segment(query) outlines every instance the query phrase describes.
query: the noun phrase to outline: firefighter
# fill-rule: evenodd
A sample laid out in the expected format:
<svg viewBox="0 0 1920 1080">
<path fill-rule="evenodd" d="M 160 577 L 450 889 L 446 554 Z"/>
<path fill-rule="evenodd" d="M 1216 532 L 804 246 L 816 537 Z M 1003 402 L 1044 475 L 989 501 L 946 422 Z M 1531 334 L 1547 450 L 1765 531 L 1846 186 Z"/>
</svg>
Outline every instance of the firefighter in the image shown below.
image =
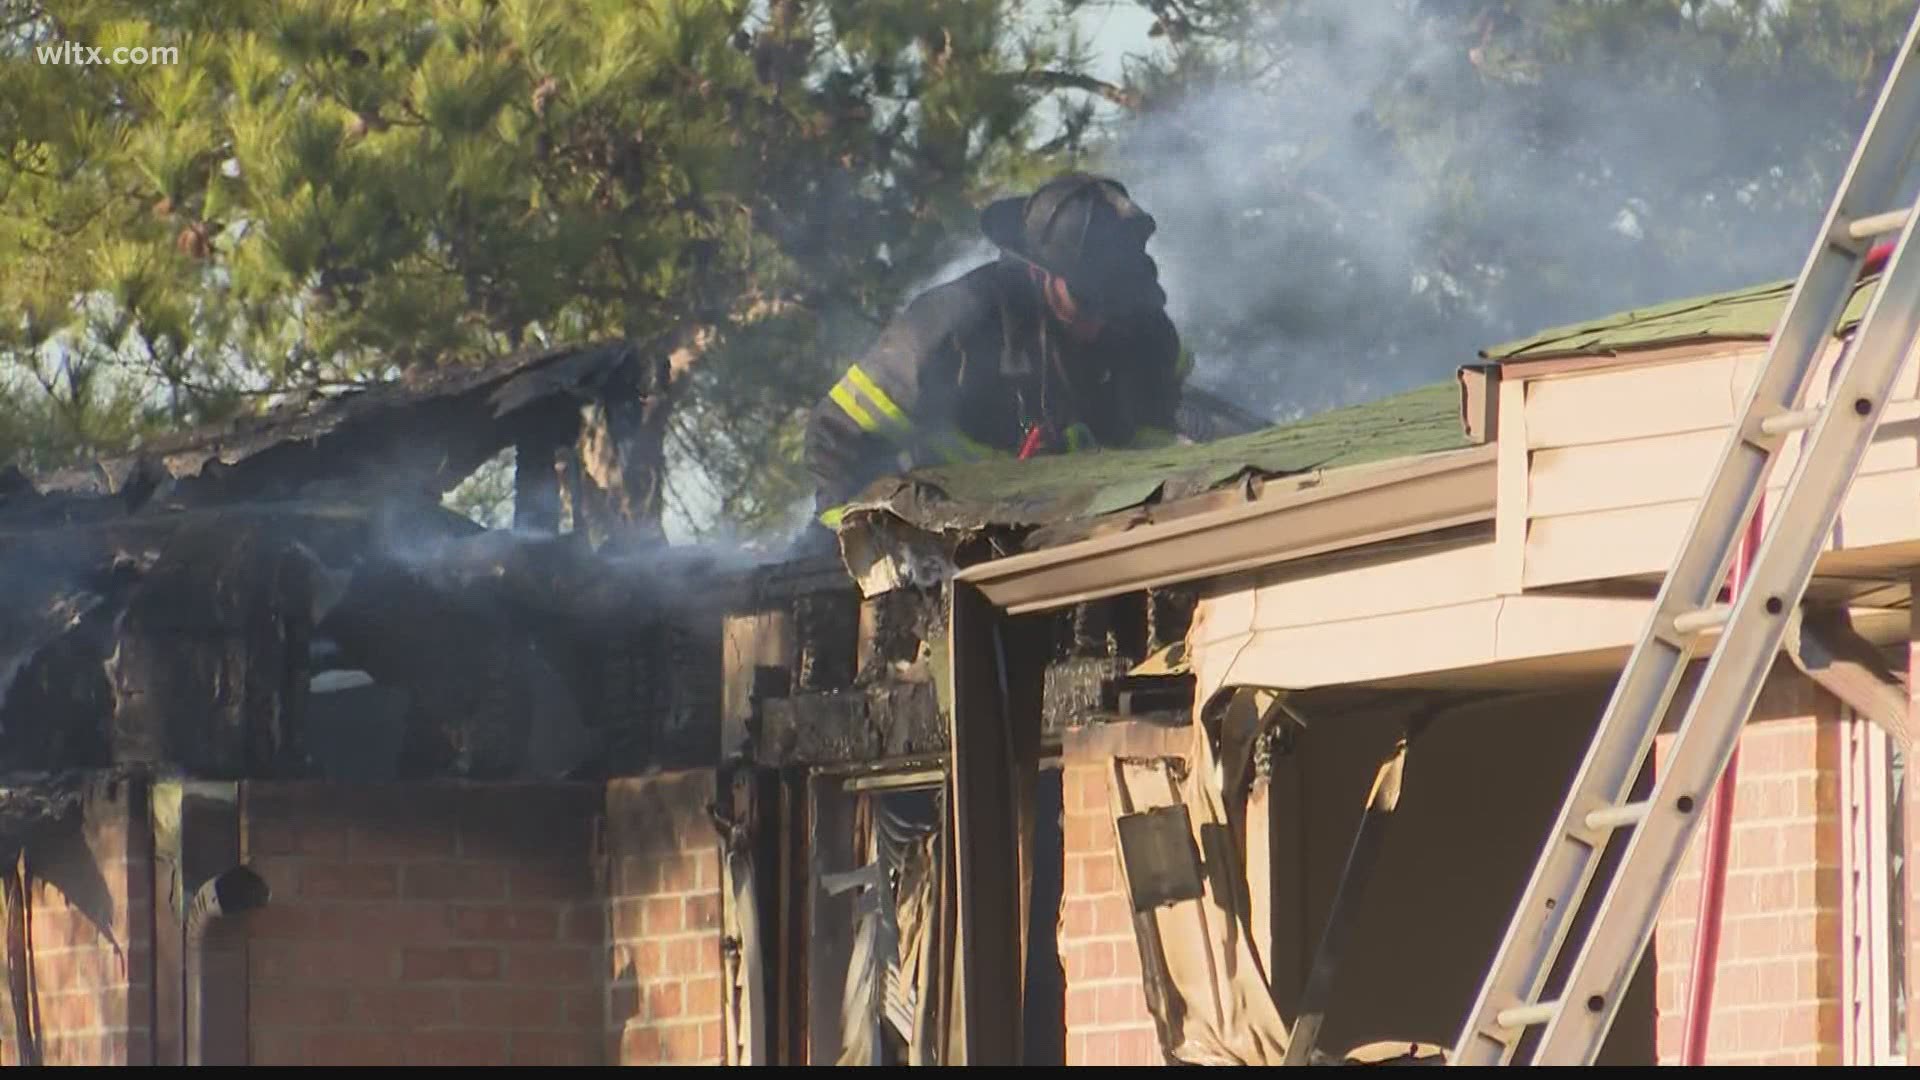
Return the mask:
<svg viewBox="0 0 1920 1080">
<path fill-rule="evenodd" d="M 1172 441 L 1186 356 L 1164 308 L 1166 297 L 1146 244 L 1156 224 L 1113 179 L 1074 172 L 1050 181 L 1028 196 L 1000 199 L 981 213 L 981 231 L 1001 251 L 998 258 L 915 298 L 814 408 L 804 442 L 821 526 L 836 527 L 845 503 L 878 478 L 924 466 L 1118 447 L 1162 446 Z"/>
</svg>

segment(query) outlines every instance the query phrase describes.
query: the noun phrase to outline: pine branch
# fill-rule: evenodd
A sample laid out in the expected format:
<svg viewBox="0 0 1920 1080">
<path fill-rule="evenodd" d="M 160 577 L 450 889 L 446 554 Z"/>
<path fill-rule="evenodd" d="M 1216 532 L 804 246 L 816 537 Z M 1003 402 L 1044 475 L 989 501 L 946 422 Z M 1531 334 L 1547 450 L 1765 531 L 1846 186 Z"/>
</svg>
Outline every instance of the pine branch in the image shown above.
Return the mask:
<svg viewBox="0 0 1920 1080">
<path fill-rule="evenodd" d="M 1024 73 L 1017 77 L 1018 84 L 1048 90 L 1070 89 L 1091 93 L 1130 110 L 1138 108 L 1141 103 L 1139 95 L 1108 82 L 1080 73 L 1046 70 L 1039 70 Z"/>
</svg>

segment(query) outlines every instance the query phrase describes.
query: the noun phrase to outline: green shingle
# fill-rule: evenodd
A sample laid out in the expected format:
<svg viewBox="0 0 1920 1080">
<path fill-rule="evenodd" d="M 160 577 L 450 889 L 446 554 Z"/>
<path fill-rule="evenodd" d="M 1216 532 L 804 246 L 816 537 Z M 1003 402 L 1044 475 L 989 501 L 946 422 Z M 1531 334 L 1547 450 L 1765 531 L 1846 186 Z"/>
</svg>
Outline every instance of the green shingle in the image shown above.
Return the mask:
<svg viewBox="0 0 1920 1080">
<path fill-rule="evenodd" d="M 1622 312 L 1596 320 L 1551 329 L 1522 340 L 1483 350 L 1484 357 L 1500 361 L 1574 355 L 1607 354 L 1619 350 L 1720 340 L 1767 340 L 1785 308 L 1794 283 L 1788 280 Z M 1851 329 L 1864 314 L 1878 276 L 1865 278 L 1856 287 L 1839 328 L 1841 332 Z"/>
<path fill-rule="evenodd" d="M 1457 384 L 1448 381 L 1244 435 L 1203 444 L 1148 451 L 1112 451 L 919 470 L 881 505 L 924 528 L 970 528 L 988 525 L 1038 525 L 1096 516 L 1136 506 L 1153 498 L 1197 494 L 1251 472 L 1266 476 L 1369 463 L 1468 446 L 1460 421 Z"/>
</svg>

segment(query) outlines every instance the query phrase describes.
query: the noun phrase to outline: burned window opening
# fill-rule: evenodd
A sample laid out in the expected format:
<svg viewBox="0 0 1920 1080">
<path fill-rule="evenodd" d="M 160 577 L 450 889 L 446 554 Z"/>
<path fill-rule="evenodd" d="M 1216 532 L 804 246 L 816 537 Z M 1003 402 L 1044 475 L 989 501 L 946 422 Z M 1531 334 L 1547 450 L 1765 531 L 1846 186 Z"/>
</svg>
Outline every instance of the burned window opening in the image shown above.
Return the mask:
<svg viewBox="0 0 1920 1080">
<path fill-rule="evenodd" d="M 487 363 L 423 368 L 396 382 L 152 442 L 136 456 L 37 478 L 12 470 L 0 491 L 0 770 L 143 765 L 203 777 L 582 779 L 668 762 L 711 763 L 718 748 L 708 715 L 718 696 L 718 614 L 740 583 L 738 569 L 701 550 L 650 547 L 646 426 L 615 406 L 583 443 L 583 409 L 605 398 L 631 399 L 657 372 L 632 345 L 617 343 L 522 354 Z M 486 463 L 512 461 L 515 531 L 487 530 L 442 503 Z M 601 456 L 570 504 L 560 506 L 559 466 L 589 449 Z M 595 514 L 582 530 L 558 534 L 568 510 Z"/>
</svg>

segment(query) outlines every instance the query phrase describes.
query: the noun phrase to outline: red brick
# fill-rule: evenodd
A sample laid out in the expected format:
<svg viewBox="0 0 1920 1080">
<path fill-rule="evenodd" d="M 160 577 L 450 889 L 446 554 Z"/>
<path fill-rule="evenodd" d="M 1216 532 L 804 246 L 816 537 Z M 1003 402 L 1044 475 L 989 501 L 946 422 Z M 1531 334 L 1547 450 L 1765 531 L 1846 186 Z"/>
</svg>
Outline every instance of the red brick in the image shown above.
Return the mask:
<svg viewBox="0 0 1920 1080">
<path fill-rule="evenodd" d="M 1138 986 L 1115 984 L 1097 988 L 1098 999 L 1097 1012 L 1101 1025 L 1112 1025 L 1144 1020 L 1148 1018 L 1144 1005 L 1143 992 Z"/>
<path fill-rule="evenodd" d="M 1810 826 L 1787 829 L 1780 838 L 1779 857 L 1784 865 L 1791 867 L 1814 865 L 1819 853 L 1818 837 Z"/>
<path fill-rule="evenodd" d="M 656 879 L 655 890 L 662 894 L 680 894 L 694 891 L 699 880 L 696 862 L 691 854 L 681 854 L 660 858 L 656 865 Z"/>
<path fill-rule="evenodd" d="M 645 901 L 643 925 L 645 934 L 649 936 L 661 936 L 675 934 L 684 929 L 682 901 L 676 897 L 655 897 Z"/>
<path fill-rule="evenodd" d="M 400 1065 L 406 1062 L 408 1047 L 413 1038 L 411 1034 L 353 1031 L 311 1033 L 306 1040 L 304 1065 L 368 1066 Z"/>
<path fill-rule="evenodd" d="M 1691 954 L 1692 925 L 1690 921 L 1663 919 L 1657 929 L 1655 944 L 1656 962 L 1663 967 L 1686 963 Z"/>
<path fill-rule="evenodd" d="M 301 1065 L 306 1064 L 306 1056 L 304 1052 L 304 1034 L 296 1032 L 265 1030 L 255 1024 L 250 1031 L 249 1063 L 254 1066 Z"/>
<path fill-rule="evenodd" d="M 1063 824 L 1063 851 L 1069 854 L 1088 853 L 1104 850 L 1104 846 L 1098 842 L 1094 819 L 1080 815 L 1066 815 Z"/>
<path fill-rule="evenodd" d="M 78 991 L 42 996 L 38 1003 L 42 1032 L 62 1033 L 88 1030 L 104 1026 L 101 1016 L 101 996 L 98 991 Z"/>
<path fill-rule="evenodd" d="M 509 869 L 509 886 L 512 899 L 528 901 L 558 901 L 585 900 L 593 895 L 594 887 L 584 858 L 580 860 L 514 863 Z"/>
<path fill-rule="evenodd" d="M 423 821 L 405 824 L 393 823 L 355 826 L 351 832 L 352 850 L 357 857 L 448 857 L 455 853 L 455 830 L 430 818 Z"/>
<path fill-rule="evenodd" d="M 551 941 L 557 939 L 559 927 L 559 912 L 550 906 L 518 905 L 510 906 L 488 905 L 453 905 L 447 909 L 447 917 L 456 938 L 463 940 L 504 941 Z"/>
<path fill-rule="evenodd" d="M 454 980 L 477 981 L 497 979 L 501 972 L 501 957 L 498 949 L 478 946 L 437 948 L 408 948 L 403 953 L 402 978 L 408 982 Z"/>
<path fill-rule="evenodd" d="M 299 837 L 297 825 L 293 822 L 275 817 L 262 816 L 248 822 L 246 830 L 246 843 L 249 854 L 257 861 L 267 856 L 294 855 L 299 852 Z"/>
<path fill-rule="evenodd" d="M 1084 888 L 1087 894 L 1094 895 L 1109 893 L 1118 890 L 1118 885 L 1113 857 L 1109 856 L 1089 858 L 1083 866 Z"/>
<path fill-rule="evenodd" d="M 659 876 L 655 857 L 624 855 L 616 859 L 615 878 L 618 889 L 621 893 L 630 896 L 651 893 L 657 889 Z"/>
<path fill-rule="evenodd" d="M 595 975 L 592 961 L 593 951 L 585 948 L 563 947 L 521 947 L 508 950 L 506 969 L 508 978 L 517 983 L 566 984 L 585 984 L 593 982 Z"/>
<path fill-rule="evenodd" d="M 598 1033 L 606 1023 L 607 1007 L 607 994 L 597 987 L 590 987 L 565 991 L 559 995 L 565 1007 L 564 1026 L 571 1031 L 590 1031 Z"/>
<path fill-rule="evenodd" d="M 445 907 L 438 904 L 397 903 L 365 906 L 351 905 L 341 921 L 344 929 L 340 936 L 349 940 L 378 940 L 400 945 L 420 945 L 452 940 L 452 935 Z"/>
<path fill-rule="evenodd" d="M 1069 1030 L 1090 1028 L 1098 1023 L 1098 1000 L 1097 991 L 1092 987 L 1070 987 L 1067 994 L 1066 1011 L 1066 1023 Z"/>
<path fill-rule="evenodd" d="M 38 953 L 35 958 L 35 971 L 41 992 L 55 992 L 102 987 L 122 981 L 111 954 L 102 948 L 75 947 Z"/>
<path fill-rule="evenodd" d="M 270 1026 L 309 1027 L 335 1026 L 346 1022 L 349 1014 L 347 993 L 343 990 L 292 986 L 264 986 L 254 988 L 249 999 L 250 1018 L 252 1022 Z"/>
<path fill-rule="evenodd" d="M 619 1065 L 657 1064 L 663 1061 L 663 1048 L 658 1030 L 648 1026 L 630 1025 L 623 1032 L 620 1045 Z"/>
<path fill-rule="evenodd" d="M 686 985 L 688 1015 L 698 1018 L 721 1016 L 723 1000 L 723 982 L 720 977 L 711 976 L 690 980 Z"/>
<path fill-rule="evenodd" d="M 1137 979 L 1142 977 L 1142 969 L 1138 949 L 1135 941 L 1114 941 L 1115 975 L 1119 977 Z"/>
<path fill-rule="evenodd" d="M 725 1054 L 723 1045 L 724 1035 L 721 1023 L 717 1021 L 710 1021 L 700 1025 L 700 1061 L 717 1064 L 723 1062 Z"/>
<path fill-rule="evenodd" d="M 686 814 L 678 821 L 676 832 L 680 849 L 684 851 L 694 851 L 706 848 L 714 848 L 718 842 L 718 834 L 713 820 L 703 814 Z"/>
<path fill-rule="evenodd" d="M 1779 826 L 1758 826 L 1750 829 L 1735 829 L 1729 861 L 1730 867 L 1735 870 L 1768 869 L 1781 865 L 1779 854 Z"/>
<path fill-rule="evenodd" d="M 1069 898 L 1064 901 L 1062 912 L 1060 935 L 1063 942 L 1087 937 L 1094 932 L 1094 904 L 1090 900 L 1078 898 Z"/>
<path fill-rule="evenodd" d="M 1131 904 L 1124 896 L 1116 894 L 1098 898 L 1095 902 L 1095 933 L 1103 937 L 1122 937 L 1131 935 L 1134 928 L 1134 915 Z"/>
<path fill-rule="evenodd" d="M 68 906 L 57 895 L 51 898 L 37 895 L 32 917 L 32 930 L 36 951 L 78 946 L 104 945 L 105 938 L 91 920 L 79 911 Z"/>
<path fill-rule="evenodd" d="M 1795 873 L 1789 870 L 1753 874 L 1745 879 L 1751 891 L 1750 902 L 1752 911 L 1782 911 L 1795 909 Z M 1731 879 L 1729 883 L 1730 891 L 1733 884 Z"/>
<path fill-rule="evenodd" d="M 710 836 L 704 845 L 692 851 L 696 872 L 695 888 L 711 890 L 720 888 L 719 854 Z"/>
<path fill-rule="evenodd" d="M 1097 767 L 1083 766 L 1063 770 L 1063 781 L 1068 793 L 1063 799 L 1064 807 L 1070 812 L 1104 812 L 1109 808 L 1110 798 L 1104 771 Z"/>
<path fill-rule="evenodd" d="M 1114 972 L 1114 944 L 1110 942 L 1093 942 L 1087 946 L 1087 978 L 1110 978 Z"/>
<path fill-rule="evenodd" d="M 599 905 L 582 903 L 571 906 L 565 912 L 563 920 L 563 935 L 567 940 L 584 944 L 601 942 L 606 938 L 608 927 L 607 909 Z"/>
<path fill-rule="evenodd" d="M 481 1028 L 556 1029 L 561 1025 L 561 1000 L 549 990 L 503 986 L 459 987 L 456 996 L 458 1019 L 462 1025 Z"/>
<path fill-rule="evenodd" d="M 667 1025 L 659 1028 L 664 1061 L 675 1064 L 696 1064 L 701 1060 L 700 1025 L 691 1023 Z"/>
<path fill-rule="evenodd" d="M 437 988 L 394 987 L 359 989 L 350 992 L 350 1015 L 354 1024 L 374 1028 L 422 1029 L 451 1025 L 456 1017 L 455 996 L 452 990 Z"/>
<path fill-rule="evenodd" d="M 578 1034 L 563 1034 L 516 1032 L 512 1035 L 509 1063 L 518 1066 L 592 1066 L 601 1064 L 597 1047 L 597 1037 Z"/>
<path fill-rule="evenodd" d="M 301 866 L 299 876 L 301 896 L 316 899 L 357 900 L 390 900 L 399 893 L 399 868 L 391 863 L 353 862 L 312 862 Z"/>
<path fill-rule="evenodd" d="M 1166 1063 L 1165 1055 L 1161 1049 L 1156 1033 L 1151 1028 L 1114 1033 L 1116 1062 L 1123 1066 L 1158 1066 Z"/>
<path fill-rule="evenodd" d="M 1738 1049 L 1747 1052 L 1759 1052 L 1782 1048 L 1782 1014 L 1772 1009 L 1743 1011 L 1725 1016 L 1714 1016 L 1711 1031 L 1723 1028 L 1730 1032 Z"/>
<path fill-rule="evenodd" d="M 719 896 L 688 896 L 684 901 L 684 925 L 687 930 L 717 930 L 720 925 Z"/>
<path fill-rule="evenodd" d="M 685 1012 L 680 983 L 666 983 L 652 986 L 647 989 L 647 1018 L 651 1021 L 664 1021 L 681 1019 Z"/>
<path fill-rule="evenodd" d="M 404 873 L 404 893 L 410 899 L 479 901 L 504 899 L 506 895 L 506 870 L 500 865 L 471 862 L 424 862 L 407 864 Z"/>
<path fill-rule="evenodd" d="M 612 939 L 618 941 L 631 941 L 645 936 L 646 931 L 644 918 L 646 906 L 650 901 L 644 898 L 620 898 L 610 901 L 609 926 Z"/>
<path fill-rule="evenodd" d="M 294 855 L 333 858 L 346 857 L 348 850 L 348 830 L 341 824 L 318 819 L 303 820 L 258 819 L 248 822 L 247 837 L 249 848 L 256 855 Z"/>
<path fill-rule="evenodd" d="M 660 975 L 665 972 L 666 950 L 658 942 L 642 942 L 629 951 L 636 974 L 642 978 Z M 697 958 L 689 957 L 689 962 L 697 968 Z"/>
<path fill-rule="evenodd" d="M 677 938 L 666 943 L 661 971 L 670 976 L 683 978 L 694 974 L 718 971 L 718 941 L 705 936 L 697 938 Z"/>
<path fill-rule="evenodd" d="M 501 1065 L 507 1062 L 506 1033 L 497 1031 L 469 1031 L 452 1032 L 422 1032 L 409 1035 L 405 1053 L 405 1063 L 411 1065 L 461 1065 L 480 1066 Z"/>
<path fill-rule="evenodd" d="M 249 950 L 249 959 L 255 981 L 296 980 L 303 982 L 365 982 L 389 980 L 394 976 L 396 950 L 386 944 L 374 942 L 320 942 L 256 943 Z"/>
<path fill-rule="evenodd" d="M 292 940 L 310 940 L 320 937 L 334 937 L 324 927 L 324 919 L 338 914 L 336 910 L 317 905 L 292 903 L 267 906 L 247 916 L 247 933 L 251 939 L 261 941 Z"/>
</svg>

